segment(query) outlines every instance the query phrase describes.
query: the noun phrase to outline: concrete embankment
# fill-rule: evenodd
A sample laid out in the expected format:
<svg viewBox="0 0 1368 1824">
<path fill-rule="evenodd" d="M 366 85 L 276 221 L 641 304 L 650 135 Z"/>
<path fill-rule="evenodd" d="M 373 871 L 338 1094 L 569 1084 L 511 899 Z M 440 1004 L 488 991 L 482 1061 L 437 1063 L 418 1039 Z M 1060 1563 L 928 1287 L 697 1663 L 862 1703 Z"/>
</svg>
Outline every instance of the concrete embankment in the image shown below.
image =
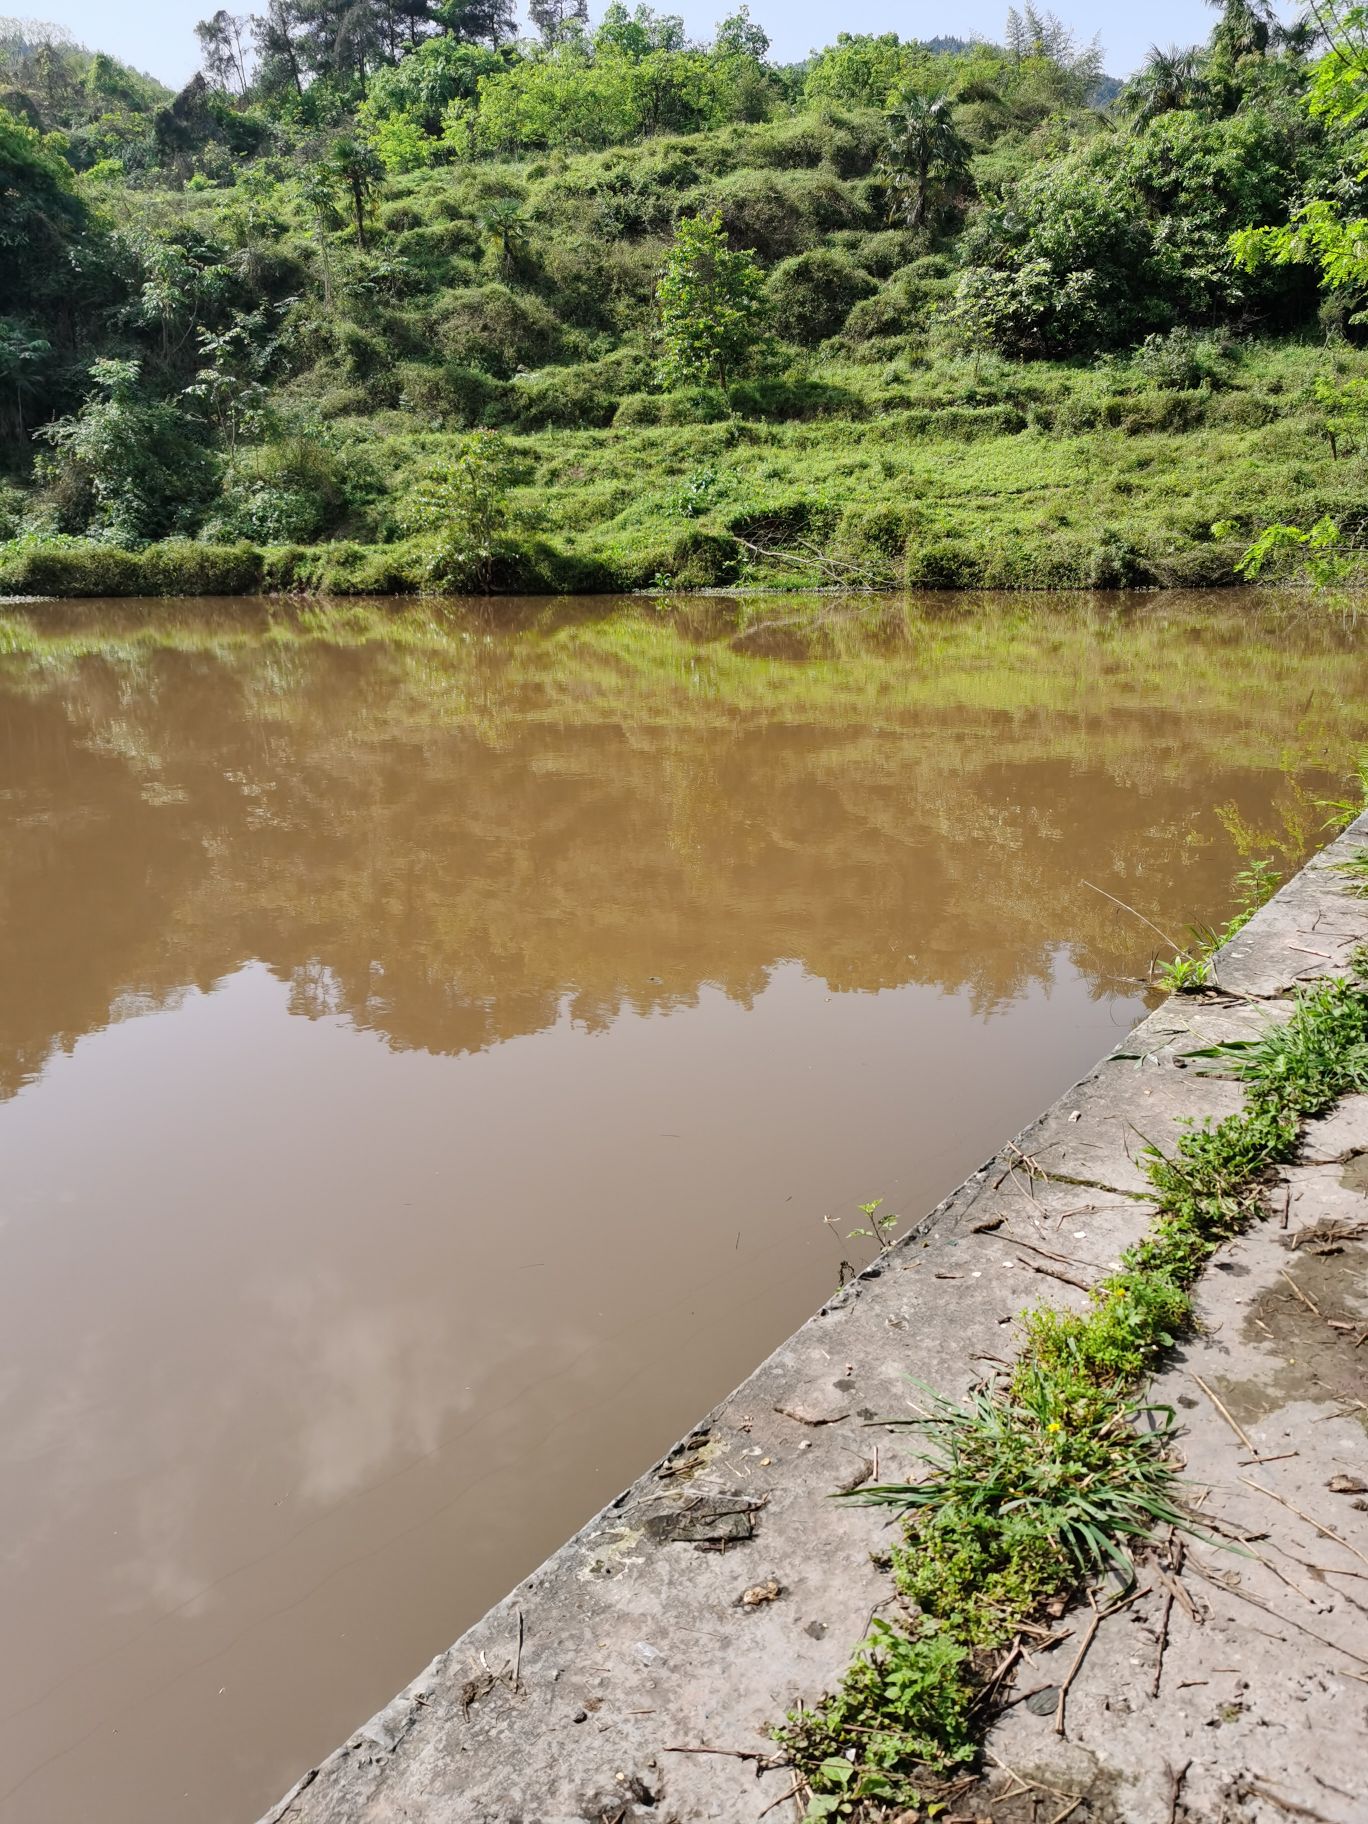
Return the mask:
<svg viewBox="0 0 1368 1824">
<path fill-rule="evenodd" d="M 689 1435 L 268 1813 L 270 1824 L 634 1824 L 802 1817 L 793 1776 L 775 1760 L 766 1727 L 835 1685 L 892 1587 L 876 1561 L 890 1534 L 888 1512 L 832 1502 L 830 1492 L 907 1472 L 917 1444 L 879 1420 L 913 1415 L 929 1387 L 958 1398 L 1014 1352 L 1014 1319 L 1026 1304 L 1078 1308 L 1154 1214 L 1139 1156 L 1147 1141 L 1169 1150 L 1185 1122 L 1238 1110 L 1239 1086 L 1202 1073 L 1184 1053 L 1252 1034 L 1289 1013 L 1297 986 L 1342 972 L 1368 936 L 1368 900 L 1352 897 L 1334 866 L 1368 842 L 1368 816 L 1285 888 L 1218 960 L 1219 992 L 1166 1002 L 1097 1068 L 931 1214 L 897 1249 L 829 1303 Z M 1368 1687 L 1368 1095 L 1308 1124 L 1301 1157 L 1271 1190 L 1271 1219 L 1222 1250 L 1198 1286 L 1199 1333 L 1170 1355 L 1153 1393 L 1180 1413 L 1186 1484 L 1203 1532 L 1142 1562 L 1138 1594 L 1094 1629 L 1089 1608 L 1065 1618 L 1051 1648 L 1021 1657 L 1010 1702 L 989 1739 L 984 1781 L 957 1801 L 964 1818 L 1261 1824 L 1298 1817 L 1347 1824 L 1368 1821 L 1363 1752 Z"/>
</svg>

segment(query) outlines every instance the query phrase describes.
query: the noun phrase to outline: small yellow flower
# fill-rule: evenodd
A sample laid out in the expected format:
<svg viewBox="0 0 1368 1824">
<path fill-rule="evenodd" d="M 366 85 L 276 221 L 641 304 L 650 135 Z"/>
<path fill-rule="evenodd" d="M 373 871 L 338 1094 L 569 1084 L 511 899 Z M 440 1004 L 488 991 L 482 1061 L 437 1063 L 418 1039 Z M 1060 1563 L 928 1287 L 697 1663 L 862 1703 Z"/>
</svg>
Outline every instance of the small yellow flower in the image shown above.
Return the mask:
<svg viewBox="0 0 1368 1824">
<path fill-rule="evenodd" d="M 1058 1432 L 1062 1430 L 1062 1424 L 1059 1422 L 1050 1422 L 1047 1426 L 1047 1430 L 1052 1433 Z"/>
</svg>

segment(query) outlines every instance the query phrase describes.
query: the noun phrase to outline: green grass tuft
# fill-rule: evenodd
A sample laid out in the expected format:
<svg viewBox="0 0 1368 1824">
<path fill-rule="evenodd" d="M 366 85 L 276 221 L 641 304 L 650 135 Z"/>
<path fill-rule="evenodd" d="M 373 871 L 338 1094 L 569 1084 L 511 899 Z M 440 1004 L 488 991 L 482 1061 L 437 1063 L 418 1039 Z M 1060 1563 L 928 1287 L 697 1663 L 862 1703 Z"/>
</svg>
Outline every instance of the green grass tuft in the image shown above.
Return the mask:
<svg viewBox="0 0 1368 1824">
<path fill-rule="evenodd" d="M 1349 891 L 1357 897 L 1368 897 L 1368 848 L 1360 851 L 1345 862 L 1339 864 L 1337 870 L 1344 878 Z"/>
</svg>

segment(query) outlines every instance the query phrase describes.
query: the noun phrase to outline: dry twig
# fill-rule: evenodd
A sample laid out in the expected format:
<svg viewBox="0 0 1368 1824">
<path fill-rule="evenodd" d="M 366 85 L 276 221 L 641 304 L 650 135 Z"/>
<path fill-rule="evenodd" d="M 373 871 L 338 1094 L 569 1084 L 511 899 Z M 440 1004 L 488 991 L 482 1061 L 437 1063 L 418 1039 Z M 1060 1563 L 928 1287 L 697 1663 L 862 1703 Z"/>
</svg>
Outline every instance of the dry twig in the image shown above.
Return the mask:
<svg viewBox="0 0 1368 1824">
<path fill-rule="evenodd" d="M 1317 1824 L 1333 1824 L 1332 1820 L 1327 1819 L 1324 1815 L 1308 1807 L 1287 1799 L 1255 1779 L 1250 1779 L 1248 1783 L 1251 1791 L 1271 1802 L 1290 1815 L 1312 1820 Z"/>
<path fill-rule="evenodd" d="M 1279 1269 L 1280 1274 L 1301 1303 L 1318 1318 L 1322 1316 L 1319 1306 L 1315 1302 L 1284 1270 Z"/>
<path fill-rule="evenodd" d="M 1274 1609 L 1271 1604 L 1219 1576 L 1205 1566 L 1193 1554 L 1192 1565 L 1205 1580 L 1226 1593 L 1258 1607 L 1285 1626 L 1291 1626 L 1322 1645 L 1362 1666 L 1368 1667 L 1368 1659 Z M 1363 1675 L 1350 1673 L 1350 1676 L 1360 1677 Z"/>
<path fill-rule="evenodd" d="M 1068 1692 L 1079 1670 L 1095 1636 L 1102 1619 L 1094 1598 L 1090 1591 L 1089 1598 L 1092 1609 L 1092 1616 L 1075 1658 L 1059 1689 L 1053 1727 L 1056 1734 L 1062 1738 L 1065 1734 L 1065 1711 Z"/>
<path fill-rule="evenodd" d="M 1175 1768 L 1169 1763 L 1165 1762 L 1165 1772 L 1170 1788 L 1167 1824 L 1175 1824 L 1180 1793 L 1187 1774 L 1192 1764 L 1190 1759 L 1180 1768 Z"/>
<path fill-rule="evenodd" d="M 1159 1695 L 1164 1657 L 1168 1641 L 1170 1622 L 1175 1596 L 1174 1588 L 1171 1583 L 1165 1592 L 1158 1634 L 1156 1660 L 1151 1686 L 1151 1697 L 1156 1699 Z M 1174 1578 L 1180 1576 L 1184 1557 L 1184 1546 L 1171 1529 L 1169 1554 Z"/>
<path fill-rule="evenodd" d="M 1057 1269 L 1019 1258 L 1019 1265 L 1037 1274 L 1060 1281 L 1084 1292 L 1089 1292 L 1093 1289 L 1089 1283 Z"/>
<path fill-rule="evenodd" d="M 1335 1543 L 1368 1566 L 1368 1558 L 1338 1534 L 1315 1519 L 1277 1493 L 1242 1477 L 1241 1482 L 1246 1486 L 1278 1502 L 1303 1520 L 1330 1541 Z"/>
<path fill-rule="evenodd" d="M 1257 1458 L 1259 1454 L 1257 1447 L 1220 1399 L 1201 1377 L 1193 1373 L 1192 1378 L 1205 1394 L 1213 1406 L 1224 1419 L 1250 1453 Z"/>
</svg>

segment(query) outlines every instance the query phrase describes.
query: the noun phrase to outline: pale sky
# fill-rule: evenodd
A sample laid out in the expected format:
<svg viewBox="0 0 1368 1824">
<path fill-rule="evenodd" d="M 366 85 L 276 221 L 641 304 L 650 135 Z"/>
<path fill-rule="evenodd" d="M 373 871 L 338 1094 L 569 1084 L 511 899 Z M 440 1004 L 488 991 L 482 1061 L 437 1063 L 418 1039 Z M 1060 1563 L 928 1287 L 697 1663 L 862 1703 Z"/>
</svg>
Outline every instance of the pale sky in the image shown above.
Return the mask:
<svg viewBox="0 0 1368 1824">
<path fill-rule="evenodd" d="M 771 34 L 774 57 L 791 62 L 834 38 L 838 30 L 900 33 L 904 37 L 1000 35 L 1007 10 L 1006 0 L 843 0 L 837 8 L 817 0 L 751 0 L 751 15 Z M 65 26 L 92 49 L 102 49 L 178 88 L 199 65 L 193 23 L 215 10 L 215 0 L 27 0 L 22 12 Z M 1124 77 L 1139 63 L 1151 43 L 1193 43 L 1206 36 L 1216 15 L 1202 0 L 1154 0 L 1140 9 L 1099 0 L 1054 0 L 1053 9 L 1085 37 L 1100 33 L 1109 73 Z M 682 13 L 691 32 L 706 38 L 717 20 L 733 10 L 732 0 L 658 0 L 657 11 Z M 252 12 L 252 0 L 233 0 L 230 11 Z M 603 12 L 602 0 L 593 0 L 594 17 Z"/>
</svg>

